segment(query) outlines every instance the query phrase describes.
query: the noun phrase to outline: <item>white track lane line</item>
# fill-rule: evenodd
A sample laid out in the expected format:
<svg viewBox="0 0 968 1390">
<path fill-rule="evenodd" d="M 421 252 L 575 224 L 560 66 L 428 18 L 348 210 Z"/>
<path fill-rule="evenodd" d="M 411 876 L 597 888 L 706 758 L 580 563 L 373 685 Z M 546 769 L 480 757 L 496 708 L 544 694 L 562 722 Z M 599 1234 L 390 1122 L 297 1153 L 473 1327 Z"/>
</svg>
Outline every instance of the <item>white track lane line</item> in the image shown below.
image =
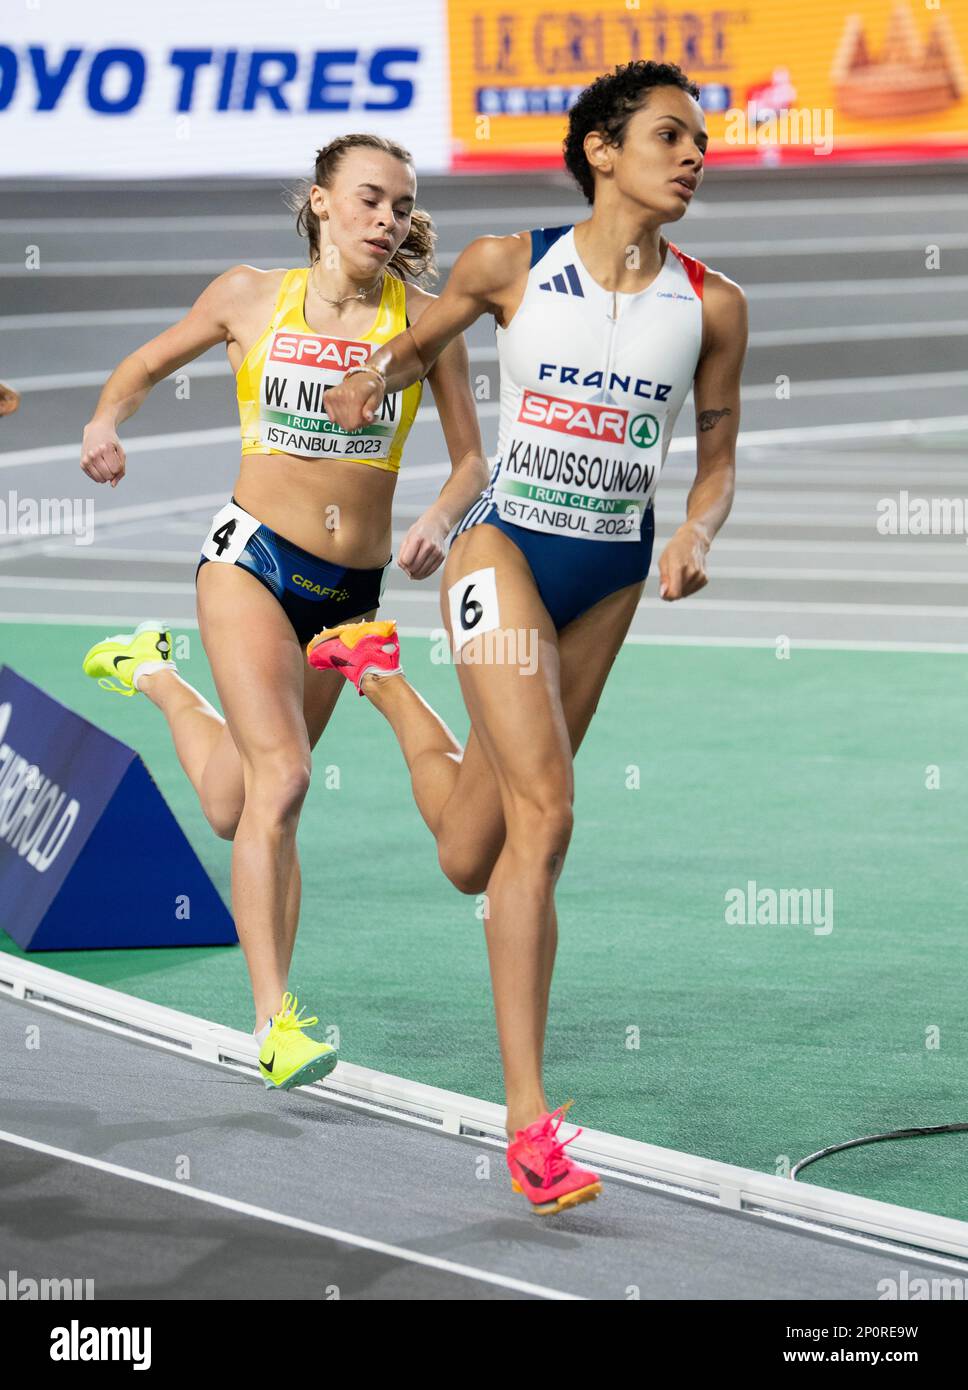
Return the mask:
<svg viewBox="0 0 968 1390">
<path fill-rule="evenodd" d="M 929 321 L 846 325 L 799 329 L 755 330 L 749 334 L 748 349 L 775 348 L 883 341 L 887 337 L 892 341 L 958 337 L 968 335 L 968 319 L 937 319 Z M 17 386 L 24 392 L 86 388 L 102 384 L 112 372 L 112 366 L 98 369 L 56 373 L 17 378 Z M 176 375 L 199 379 L 234 375 L 228 361 L 197 361 L 179 369 Z M 468 349 L 469 361 L 474 364 L 498 362 L 497 347 L 477 346 Z"/>
<path fill-rule="evenodd" d="M 799 219 L 803 214 L 840 217 L 847 213 L 882 214 L 900 212 L 923 213 L 922 194 L 876 196 L 843 198 L 782 198 L 765 202 L 753 200 L 696 201 L 689 214 L 698 218 L 790 215 Z M 71 218 L 71 232 L 122 232 L 153 233 L 186 230 L 292 231 L 293 218 L 283 213 L 254 215 L 204 213 L 163 215 L 153 218 L 107 218 L 98 216 Z M 582 218 L 587 209 L 580 203 L 554 206 L 512 206 L 486 209 L 487 221 L 529 222 L 546 226 Z M 31 219 L 19 218 L 0 219 L 0 233 L 28 233 L 38 228 L 65 231 L 63 217 L 43 216 Z M 483 214 L 479 208 L 447 209 L 432 215 L 435 226 L 480 225 Z M 931 211 L 968 211 L 968 196 L 956 194 L 931 197 Z"/>
<path fill-rule="evenodd" d="M 893 536 L 876 540 L 860 539 L 841 541 L 786 538 L 779 540 L 720 535 L 716 541 L 717 554 L 734 551 L 753 552 L 868 554 L 885 558 L 942 555 L 944 559 L 964 563 L 963 541 L 927 536 L 918 541 L 901 540 Z M 162 502 L 113 508 L 98 517 L 96 524 L 99 531 L 109 530 L 113 535 L 142 534 L 158 516 L 177 517 L 182 513 L 203 512 L 224 502 L 224 493 L 195 497 L 181 497 Z M 821 526 L 825 529 L 871 530 L 871 518 L 866 515 L 855 517 L 833 514 L 821 517 L 815 512 L 791 514 L 778 511 L 750 512 L 734 510 L 731 526 L 785 528 Z M 49 536 L 31 537 L 0 533 L 0 563 L 33 555 L 84 558 L 92 552 L 110 557 L 111 547 L 73 545 L 65 551 L 65 542 L 53 542 Z M 203 519 L 169 520 L 163 530 L 198 537 L 206 524 Z M 393 507 L 396 518 L 419 517 L 427 505 L 400 501 Z M 657 547 L 669 540 L 675 525 L 660 510 L 656 532 Z M 670 479 L 663 489 L 662 501 L 680 493 Z M 428 472 L 445 474 L 448 465 L 426 466 Z M 405 535 L 405 528 L 394 528 L 394 538 Z M 139 552 L 124 552 L 126 558 L 137 558 Z M 197 551 L 184 553 L 197 559 Z M 169 560 L 168 553 L 160 553 L 160 558 Z"/>
<path fill-rule="evenodd" d="M 35 394 L 46 391 L 79 389 L 100 386 L 105 382 L 114 370 L 113 365 L 102 368 L 79 371 L 63 372 L 16 378 L 17 389 L 24 393 Z M 197 380 L 234 375 L 228 361 L 204 361 L 194 360 L 162 380 L 172 380 L 179 377 Z M 891 327 L 891 336 L 898 336 L 896 328 Z"/>
<path fill-rule="evenodd" d="M 792 617 L 808 614 L 847 616 L 859 616 L 918 617 L 943 619 L 968 618 L 968 607 L 949 605 L 854 603 L 836 603 L 792 601 L 704 599 L 700 593 L 691 596 L 695 603 L 695 612 L 701 608 L 713 612 L 760 613 L 783 613 Z M 640 601 L 639 609 L 666 611 L 669 605 L 663 599 L 646 597 Z"/>
<path fill-rule="evenodd" d="M 102 279 L 134 277 L 141 273 L 146 277 L 189 275 L 220 275 L 232 264 L 225 257 L 189 259 L 159 259 L 103 261 L 99 260 L 42 261 L 39 270 L 26 270 L 22 261 L 0 262 L 0 279 L 24 279 L 36 283 L 41 280 L 59 278 L 97 278 Z M 246 264 L 265 270 L 278 268 L 278 258 L 249 258 Z"/>
<path fill-rule="evenodd" d="M 950 485 L 957 495 L 968 496 L 968 468 L 944 467 L 944 462 L 952 462 L 942 454 L 929 454 L 923 445 L 917 461 L 911 461 L 908 449 L 903 460 L 893 460 L 882 451 L 868 456 L 869 462 L 859 463 L 854 450 L 820 452 L 798 445 L 796 453 L 781 467 L 746 459 L 740 470 L 740 485 L 759 489 L 768 486 L 781 487 L 785 491 L 793 483 L 829 489 L 829 496 L 837 497 L 841 486 L 875 488 L 882 495 L 892 488 L 905 488 L 910 493 L 920 487 Z M 689 487 L 693 483 L 688 461 L 674 457 L 666 466 L 662 475 L 663 493 L 667 486 Z"/>
<path fill-rule="evenodd" d="M 187 1187 L 181 1183 L 83 1155 L 22 1136 L 0 1130 L 0 1140 L 14 1145 L 195 1200 L 246 1216 L 328 1239 L 421 1266 L 551 1300 L 584 1301 L 582 1297 L 507 1276 L 498 1275 L 463 1264 L 413 1251 L 405 1248 L 290 1216 L 202 1189 Z"/>
<path fill-rule="evenodd" d="M 750 259 L 831 255 L 871 255 L 909 252 L 924 257 L 924 236 L 916 232 L 852 237 L 842 236 L 790 238 L 771 241 L 729 241 L 689 242 L 681 249 L 708 264 L 721 258 Z M 22 261 L 0 262 L 0 279 L 100 278 L 181 276 L 196 274 L 219 275 L 227 268 L 225 257 L 189 260 L 83 260 L 43 262 L 38 270 L 27 271 Z M 937 234 L 933 241 L 943 253 L 968 249 L 968 233 L 946 231 Z M 442 269 L 452 267 L 461 252 L 444 252 L 436 255 L 436 265 Z M 250 258 L 248 264 L 260 269 L 275 269 L 279 258 Z"/>
<path fill-rule="evenodd" d="M 960 655 L 968 654 L 968 644 L 799 638 L 794 636 L 790 641 L 793 649 L 802 650 Z M 42 612 L 25 614 L 22 610 L 0 612 L 0 624 L 81 626 L 102 629 L 106 627 L 133 628 L 144 619 L 144 613 L 119 613 L 89 614 Z M 752 648 L 775 650 L 777 640 L 770 638 L 696 635 L 629 634 L 622 645 Z M 401 637 L 439 641 L 445 630 L 441 627 L 398 625 L 397 631 Z M 197 631 L 198 623 L 196 617 L 186 617 L 168 624 L 174 631 Z"/>
<path fill-rule="evenodd" d="M 838 541 L 793 539 L 743 539 L 720 534 L 714 540 L 715 550 L 720 553 L 729 552 L 771 553 L 880 555 L 881 559 L 918 556 L 923 559 L 941 554 L 945 558 L 963 565 L 966 558 L 964 540 L 954 539 L 947 542 L 937 536 L 929 536 L 920 541 L 891 539 Z M 672 533 L 671 529 L 663 533 L 662 528 L 657 526 L 657 541 L 662 533 L 667 539 Z"/>
<path fill-rule="evenodd" d="M 749 335 L 749 345 L 751 349 L 835 344 L 851 342 L 874 342 L 941 337 L 959 337 L 968 333 L 968 319 L 938 319 L 932 321 L 824 326 L 813 328 L 766 330 L 754 330 Z"/>
<path fill-rule="evenodd" d="M 146 436 L 125 437 L 122 441 L 127 454 L 133 449 L 149 451 L 171 448 L 204 447 L 234 443 L 239 445 L 239 426 L 235 425 L 187 431 L 178 431 Z M 76 442 L 8 452 L 0 455 L 0 468 L 69 461 L 75 461 L 80 471 L 80 436 Z M 449 469 L 449 464 L 428 466 L 424 465 L 408 466 L 407 476 L 411 478 L 435 476 L 442 466 Z M 415 417 L 415 425 L 436 423 L 438 419 L 436 408 L 429 406 L 420 406 Z M 478 402 L 475 410 L 480 419 L 499 415 L 499 402 Z M 10 377 L 10 384 L 16 385 L 16 380 Z"/>
<path fill-rule="evenodd" d="M 847 516 L 833 513 L 826 515 L 814 509 L 808 513 L 788 514 L 778 510 L 774 511 L 765 510 L 756 512 L 734 508 L 729 523 L 732 528 L 744 527 L 765 528 L 769 527 L 857 530 L 869 535 L 876 531 L 876 519 L 872 512 Z M 894 537 L 885 536 L 880 543 L 884 548 L 885 559 L 888 553 L 887 547 L 892 544 Z M 928 536 L 927 543 L 940 542 L 941 538 Z M 659 526 L 668 519 L 662 515 L 659 520 Z M 834 496 L 832 503 L 837 502 Z"/>
<path fill-rule="evenodd" d="M 968 319 L 941 319 L 911 323 L 864 324 L 801 329 L 752 331 L 749 335 L 748 349 L 796 347 L 845 343 L 892 341 L 963 337 L 968 333 Z M 103 385 L 114 369 L 109 366 L 97 369 L 46 374 L 16 378 L 15 384 L 22 393 L 79 389 Z M 197 380 L 234 375 L 228 361 L 197 361 L 181 368 L 171 375 Z M 496 363 L 498 359 L 497 348 L 480 346 L 467 350 L 471 364 Z"/>
<path fill-rule="evenodd" d="M 923 213 L 923 194 L 877 195 L 842 198 L 779 198 L 767 202 L 749 200 L 695 201 L 689 214 L 697 219 L 724 217 L 803 215 L 841 217 L 846 213 L 868 213 L 872 215 L 901 212 Z M 71 218 L 71 232 L 118 232 L 155 233 L 182 230 L 292 231 L 294 218 L 284 213 L 254 214 L 165 214 L 154 218 L 107 218 L 98 216 Z M 559 205 L 494 207 L 486 210 L 487 220 L 550 226 L 581 219 L 587 210 L 580 202 Z M 33 219 L 21 218 L 0 219 L 0 233 L 28 233 L 38 228 L 65 231 L 63 217 L 41 216 Z M 445 209 L 433 214 L 434 226 L 479 226 L 484 215 L 478 207 Z M 968 196 L 956 194 L 930 197 L 931 212 L 968 211 Z"/>
<path fill-rule="evenodd" d="M 794 650 L 873 652 L 908 654 L 968 655 L 968 644 L 838 639 L 806 639 L 790 637 L 790 647 Z M 769 638 L 739 638 L 696 635 L 669 636 L 654 634 L 631 634 L 624 639 L 627 645 L 761 648 L 776 651 L 776 640 Z M 408 636 L 407 629 L 399 628 L 401 635 Z"/>
<path fill-rule="evenodd" d="M 224 505 L 228 493 L 224 491 L 216 494 L 185 495 L 154 502 L 126 506 L 110 507 L 96 518 L 95 527 L 122 530 L 127 527 L 150 522 L 160 517 L 166 518 L 165 530 L 182 530 L 198 538 L 200 544 L 208 518 L 199 521 L 193 518 L 187 520 L 179 519 L 182 514 L 205 513 Z M 21 539 L 11 535 L 7 540 L 0 531 L 0 555 L 4 545 L 20 547 L 15 551 L 19 555 L 31 551 L 41 551 L 52 542 L 48 538 L 35 538 L 35 543 L 20 548 Z M 419 478 L 444 477 L 449 470 L 449 463 L 419 465 L 407 476 Z M 397 502 L 394 509 L 396 515 L 417 517 L 423 514 L 429 502 L 422 506 L 404 502 Z M 9 493 L 6 499 L 0 495 L 0 505 L 9 505 Z"/>
<path fill-rule="evenodd" d="M 810 579 L 822 578 L 853 579 L 881 582 L 900 582 L 908 579 L 915 583 L 964 582 L 966 555 L 963 541 L 936 547 L 936 538 L 928 537 L 928 545 L 906 545 L 891 538 L 890 542 L 849 542 L 763 541 L 745 540 L 726 545 L 725 538 L 717 537 L 715 547 L 717 555 L 729 552 L 754 552 L 859 555 L 876 554 L 882 559 L 917 555 L 922 559 L 936 556 L 940 550 L 944 559 L 961 562 L 955 567 L 932 570 L 868 570 L 864 563 L 834 571 L 810 567 L 766 569 L 754 566 L 738 568 L 716 566 L 716 576 L 735 578 L 760 577 Z M 188 566 L 197 563 L 198 549 L 180 551 L 94 545 L 67 548 L 56 541 L 48 541 L 37 550 L 46 558 L 68 558 L 94 561 L 147 562 L 171 566 Z M 668 540 L 673 532 L 657 530 L 657 543 Z M 393 528 L 393 540 L 399 540 L 407 533 L 405 529 Z"/>
<path fill-rule="evenodd" d="M 938 272 L 926 271 L 923 275 L 896 279 L 880 278 L 848 281 L 824 280 L 804 282 L 768 282 L 744 286 L 744 292 L 749 300 L 806 299 L 821 297 L 834 297 L 838 299 L 872 296 L 892 298 L 903 294 L 923 296 L 931 293 L 960 294 L 968 290 L 968 276 L 945 276 Z M 0 329 L 4 322 L 0 318 Z"/>
<path fill-rule="evenodd" d="M 87 310 L 40 312 L 36 314 L 17 314 L 0 316 L 0 332 L 11 331 L 21 332 L 25 331 L 106 326 L 118 326 L 143 323 L 173 323 L 187 314 L 189 306 L 180 306 L 172 308 L 155 308 L 108 310 Z"/>
<path fill-rule="evenodd" d="M 797 299 L 823 297 L 842 299 L 871 296 L 925 295 L 937 292 L 951 296 L 968 291 L 968 276 L 947 276 L 927 271 L 923 276 L 896 279 L 879 279 L 845 282 L 838 280 L 766 282 L 743 287 L 749 300 Z M 27 314 L 0 315 L 0 331 L 25 331 L 151 323 L 173 323 L 187 315 L 189 305 L 171 307 L 135 309 L 56 311 Z"/>
<path fill-rule="evenodd" d="M 912 373 L 871 377 L 845 377 L 804 380 L 792 377 L 790 383 L 790 399 L 845 394 L 856 395 L 886 392 L 916 391 L 926 389 L 968 388 L 968 371 L 955 371 Z M 872 439 L 890 431 L 887 427 L 893 422 L 850 422 L 838 425 L 793 427 L 806 438 L 827 438 L 832 439 L 864 438 L 866 430 Z M 742 401 L 778 399 L 776 382 L 766 382 L 742 387 Z M 780 431 L 761 431 L 748 436 L 749 443 L 756 442 L 756 433 L 778 435 Z M 947 418 L 967 420 L 965 416 Z"/>
<path fill-rule="evenodd" d="M 123 587 L 127 592 L 178 595 L 195 595 L 195 582 L 166 580 L 150 581 L 65 578 L 7 575 L 1 575 L 0 587 L 28 590 L 74 590 L 80 592 L 104 592 L 117 591 L 119 583 L 123 583 Z"/>
<path fill-rule="evenodd" d="M 949 620 L 968 619 L 968 607 L 952 605 L 905 604 L 784 600 L 742 600 L 705 598 L 701 591 L 690 596 L 690 612 L 697 614 L 701 612 L 766 614 L 777 613 L 793 618 L 803 615 L 913 617 Z M 438 603 L 438 591 L 432 588 L 424 592 L 388 589 L 383 595 L 382 607 L 391 608 L 393 604 Z M 640 599 L 637 612 L 668 612 L 672 605 L 664 599 L 646 596 Z M 105 591 L 117 590 L 119 580 L 109 581 L 85 581 L 83 587 L 103 586 Z M 69 589 L 75 586 L 74 581 L 66 579 L 50 584 L 51 589 Z M 15 587 L 16 575 L 1 581 Z M 43 588 L 46 581 L 38 581 L 33 587 Z"/>
<path fill-rule="evenodd" d="M 870 570 L 861 565 L 853 568 L 833 569 L 806 567 L 778 567 L 715 565 L 711 570 L 712 578 L 755 580 L 789 580 L 812 582 L 856 582 L 886 584 L 896 583 L 923 584 L 963 584 L 966 577 L 964 568 L 945 570 Z M 69 548 L 50 544 L 41 551 L 45 558 L 64 559 L 81 559 L 102 564 L 106 561 L 129 563 L 149 563 L 186 568 L 195 564 L 199 557 L 197 550 L 177 552 L 93 545 Z M 402 530 L 393 530 L 393 538 L 400 541 L 406 533 Z M 882 558 L 885 552 L 879 547 Z"/>
<path fill-rule="evenodd" d="M 905 438 L 924 434 L 955 433 L 968 429 L 968 414 L 822 425 L 812 425 L 741 431 L 737 442 L 740 448 L 786 444 Z M 968 370 L 933 373 L 905 374 L 893 377 L 792 381 L 791 390 L 793 398 L 847 393 L 898 392 L 902 390 L 968 388 Z M 238 442 L 238 426 L 227 426 L 207 429 L 128 437 L 123 442 L 128 453 L 134 450 L 150 451 Z M 0 455 L 0 468 L 76 460 L 79 468 L 80 446 L 79 442 L 12 451 Z M 435 477 L 450 464 L 408 466 L 405 462 L 400 475 L 404 479 Z M 744 388 L 743 399 L 776 399 L 777 386 L 771 382 Z M 692 453 L 696 441 L 689 435 L 675 436 L 669 445 L 669 454 Z M 499 415 L 500 402 L 477 403 L 477 415 L 486 418 Z M 416 420 L 437 421 L 436 411 L 431 407 L 419 407 Z"/>
<path fill-rule="evenodd" d="M 694 603 L 693 610 L 746 613 L 781 613 L 795 616 L 806 613 L 831 615 L 920 617 L 945 619 L 968 618 L 968 607 L 946 605 L 758 600 L 717 600 L 697 594 L 692 596 Z M 0 575 L 0 587 L 33 591 L 107 593 L 117 592 L 119 581 L 115 579 L 82 579 L 71 577 Z M 141 581 L 123 580 L 125 592 L 134 593 L 192 596 L 196 593 L 194 581 L 151 580 Z M 436 588 L 424 590 L 386 590 L 381 605 L 439 602 Z M 665 611 L 670 607 L 663 599 L 643 597 L 638 609 Z"/>
<path fill-rule="evenodd" d="M 767 580 L 819 582 L 834 582 L 926 585 L 963 584 L 968 576 L 968 565 L 960 571 L 935 571 L 869 570 L 863 568 L 827 569 L 803 567 L 795 568 L 717 565 L 714 560 L 710 562 L 710 574 L 713 579 Z"/>
</svg>

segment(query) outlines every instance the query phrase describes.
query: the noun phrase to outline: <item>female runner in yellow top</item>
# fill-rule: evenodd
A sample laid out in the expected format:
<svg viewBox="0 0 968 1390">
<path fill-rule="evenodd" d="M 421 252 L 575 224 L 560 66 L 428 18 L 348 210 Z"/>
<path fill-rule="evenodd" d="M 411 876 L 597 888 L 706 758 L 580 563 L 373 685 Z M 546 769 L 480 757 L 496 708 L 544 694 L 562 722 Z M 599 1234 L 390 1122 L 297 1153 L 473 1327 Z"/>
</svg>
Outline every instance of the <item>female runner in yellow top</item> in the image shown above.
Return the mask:
<svg viewBox="0 0 968 1390">
<path fill-rule="evenodd" d="M 310 780 L 311 751 L 327 724 L 345 680 L 338 672 L 308 669 L 303 647 L 323 627 L 375 614 L 391 553 L 391 505 L 405 441 L 421 398 L 422 379 L 389 396 L 377 419 L 364 428 L 346 432 L 331 422 L 323 406 L 323 392 L 418 319 L 435 298 L 405 278 L 433 268 L 433 234 L 428 213 L 415 208 L 416 180 L 411 154 L 391 140 L 361 133 L 338 138 L 317 153 L 314 180 L 296 224 L 308 237 L 312 261 L 308 268 L 264 271 L 240 264 L 219 276 L 205 289 L 184 319 L 125 358 L 105 385 L 94 416 L 84 431 L 81 466 L 90 479 L 115 486 L 125 474 L 125 454 L 116 429 L 137 410 L 155 384 L 221 341 L 236 375 L 242 434 L 241 468 L 233 497 L 212 521 L 196 575 L 199 626 L 226 718 L 180 677 L 171 659 L 170 635 L 155 621 L 95 645 L 84 660 L 86 674 L 129 695 L 139 690 L 161 709 L 169 724 L 179 758 L 217 835 L 233 840 L 232 907 L 252 982 L 262 1075 L 267 1086 L 288 1087 L 326 1074 L 336 1062 L 335 1050 L 309 1037 L 287 985 L 301 898 L 295 829 Z M 458 336 L 427 372 L 451 459 L 452 472 L 440 495 L 406 534 L 397 562 L 412 579 L 424 579 L 442 563 L 447 535 L 485 485 L 487 469 L 469 382 L 466 346 Z"/>
</svg>

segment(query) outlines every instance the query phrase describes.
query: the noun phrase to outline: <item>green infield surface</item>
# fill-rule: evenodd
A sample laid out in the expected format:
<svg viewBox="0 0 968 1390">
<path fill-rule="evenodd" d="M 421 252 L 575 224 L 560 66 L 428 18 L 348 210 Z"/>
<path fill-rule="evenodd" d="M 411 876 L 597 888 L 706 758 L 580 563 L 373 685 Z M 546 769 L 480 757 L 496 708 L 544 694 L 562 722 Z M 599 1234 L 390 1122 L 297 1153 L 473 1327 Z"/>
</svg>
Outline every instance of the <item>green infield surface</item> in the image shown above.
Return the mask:
<svg viewBox="0 0 968 1390">
<path fill-rule="evenodd" d="M 891 1129 L 968 1120 L 968 1037 L 965 990 L 968 925 L 968 763 L 964 721 L 967 663 L 964 655 L 804 649 L 780 660 L 770 648 L 626 645 L 576 764 L 576 829 L 558 893 L 560 937 L 547 1044 L 549 1098 L 554 1106 L 574 1096 L 574 1123 L 777 1174 L 824 1145 Z M 499 1103 L 502 1092 L 479 898 L 460 896 L 439 871 L 433 842 L 411 799 L 408 775 L 391 731 L 374 709 L 347 691 L 316 752 L 314 778 L 299 830 L 305 896 L 290 986 L 323 1026 L 335 1025 L 347 1061 Z M 80 673 L 81 656 L 106 629 L 74 625 L 0 628 L 0 660 L 140 753 L 227 902 L 231 846 L 212 834 L 175 757 L 163 718 L 145 699 L 108 695 Z M 242 951 L 233 948 L 42 953 L 40 964 L 235 1028 L 253 1027 Z M 805 1181 L 965 1220 L 967 1134 L 867 1146 L 809 1167 Z M 407 676 L 462 737 L 468 728 L 455 674 L 425 638 L 403 638 Z M 217 703 L 200 638 L 192 631 L 181 673 Z M 111 910 L 108 881 L 96 911 Z"/>
</svg>

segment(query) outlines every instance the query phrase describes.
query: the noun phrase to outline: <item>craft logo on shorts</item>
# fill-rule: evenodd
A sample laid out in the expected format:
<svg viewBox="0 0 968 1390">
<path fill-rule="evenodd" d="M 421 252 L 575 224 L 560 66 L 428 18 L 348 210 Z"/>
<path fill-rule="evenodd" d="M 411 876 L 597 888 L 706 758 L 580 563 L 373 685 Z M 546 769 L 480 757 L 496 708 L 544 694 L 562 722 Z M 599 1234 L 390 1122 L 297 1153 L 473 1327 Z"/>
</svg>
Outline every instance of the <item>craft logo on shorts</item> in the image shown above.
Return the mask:
<svg viewBox="0 0 968 1390">
<path fill-rule="evenodd" d="M 369 346 L 355 341 L 285 332 L 274 335 L 269 354 L 269 360 L 289 362 L 297 365 L 344 372 L 353 366 L 365 365 L 371 355 Z"/>
<path fill-rule="evenodd" d="M 620 444 L 624 441 L 628 413 L 621 408 L 586 403 L 549 396 L 526 390 L 523 397 L 518 418 L 521 422 L 538 426 L 571 436 Z"/>
<path fill-rule="evenodd" d="M 629 423 L 628 412 L 620 407 L 563 399 L 525 389 L 518 417 L 519 421 L 573 437 L 609 442 L 619 445 L 625 443 L 626 435 L 639 448 L 651 448 L 661 435 L 658 419 L 652 414 L 639 414 Z"/>
<path fill-rule="evenodd" d="M 312 593 L 321 598 L 328 598 L 338 601 L 345 601 L 349 596 L 349 591 L 345 589 L 339 589 L 321 585 L 298 573 L 294 573 L 290 578 L 293 585 Z"/>
</svg>

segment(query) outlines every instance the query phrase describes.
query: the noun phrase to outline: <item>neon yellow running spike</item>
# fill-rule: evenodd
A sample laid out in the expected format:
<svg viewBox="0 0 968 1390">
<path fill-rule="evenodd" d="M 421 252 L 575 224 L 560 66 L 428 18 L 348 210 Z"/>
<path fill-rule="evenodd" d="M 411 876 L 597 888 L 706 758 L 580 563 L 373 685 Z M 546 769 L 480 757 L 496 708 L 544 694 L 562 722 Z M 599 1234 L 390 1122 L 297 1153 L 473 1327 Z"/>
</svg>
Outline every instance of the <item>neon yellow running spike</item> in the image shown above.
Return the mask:
<svg viewBox="0 0 968 1390">
<path fill-rule="evenodd" d="M 102 689 L 130 697 L 137 693 L 132 681 L 133 673 L 143 661 L 169 661 L 173 669 L 177 669 L 171 657 L 172 646 L 171 633 L 154 619 L 140 624 L 133 633 L 116 635 L 102 640 L 89 650 L 82 663 L 85 675 L 97 679 Z"/>
<path fill-rule="evenodd" d="M 272 1026 L 259 1054 L 259 1068 L 266 1088 L 287 1090 L 298 1085 L 309 1084 L 332 1071 L 338 1060 L 338 1050 L 327 1044 L 319 1043 L 304 1034 L 303 1030 L 318 1025 L 317 1017 L 303 1017 L 296 998 L 287 992 L 284 996 L 282 1009 L 273 1017 Z"/>
</svg>

